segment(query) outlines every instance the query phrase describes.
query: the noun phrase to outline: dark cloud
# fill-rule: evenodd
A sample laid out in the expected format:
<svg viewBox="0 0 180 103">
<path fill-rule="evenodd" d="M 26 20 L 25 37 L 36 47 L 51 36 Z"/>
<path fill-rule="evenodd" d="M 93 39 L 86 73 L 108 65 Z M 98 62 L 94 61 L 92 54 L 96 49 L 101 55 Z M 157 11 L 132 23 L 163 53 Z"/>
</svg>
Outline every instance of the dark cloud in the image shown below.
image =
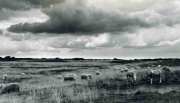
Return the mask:
<svg viewBox="0 0 180 103">
<path fill-rule="evenodd" d="M 101 10 L 93 8 L 88 7 L 84 5 L 80 1 L 81 0 L 77 0 L 78 2 L 76 4 L 64 3 L 55 6 L 55 7 L 44 10 L 44 14 L 45 12 L 50 18 L 47 22 L 43 23 L 37 23 L 29 24 L 27 23 L 14 25 L 9 28 L 10 31 L 15 32 L 26 32 L 41 33 L 45 32 L 50 33 L 93 33 L 110 32 L 114 32 L 129 31 L 139 27 L 148 27 L 152 25 L 148 23 L 143 20 L 133 16 L 129 16 L 128 14 L 124 14 L 108 12 Z"/>
<path fill-rule="evenodd" d="M 42 8 L 40 9 L 49 8 L 51 5 L 62 2 L 64 0 L 0 0 L 0 20 L 7 20 L 11 18 L 11 17 L 16 18 L 16 16 L 20 14 L 22 12 L 34 9 L 38 9 Z"/>
<path fill-rule="evenodd" d="M 29 5 L 26 4 L 25 0 L 0 0 L 0 9 L 10 9 L 14 10 L 21 9 L 25 9 L 29 8 Z"/>
<path fill-rule="evenodd" d="M 3 9 L 1 10 L 0 11 L 0 20 L 10 19 L 9 18 L 9 17 L 14 16 L 17 14 L 17 11 L 13 11 L 8 9 Z"/>
<path fill-rule="evenodd" d="M 66 0 L 28 0 L 28 1 L 29 3 L 33 5 L 45 7 L 51 6 L 53 4 L 60 3 Z M 27 0 L 24 0 L 26 1 L 27 1 Z"/>
<path fill-rule="evenodd" d="M 22 10 L 29 9 L 35 7 L 42 7 L 51 6 L 49 5 L 54 4 L 62 1 L 64 0 L 0 0 L 0 9 L 5 9 L 18 10 Z"/>
</svg>

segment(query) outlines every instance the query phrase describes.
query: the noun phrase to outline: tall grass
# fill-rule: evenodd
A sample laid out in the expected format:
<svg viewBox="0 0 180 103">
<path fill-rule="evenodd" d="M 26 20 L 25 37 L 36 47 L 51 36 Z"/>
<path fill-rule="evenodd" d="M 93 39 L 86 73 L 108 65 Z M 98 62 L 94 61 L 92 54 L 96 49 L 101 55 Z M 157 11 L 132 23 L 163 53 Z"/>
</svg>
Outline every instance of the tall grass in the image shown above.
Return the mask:
<svg viewBox="0 0 180 103">
<path fill-rule="evenodd" d="M 70 85 L 66 86 L 60 86 L 60 84 L 56 83 L 57 81 L 56 80 L 52 81 L 48 87 L 44 86 L 45 87 L 41 86 L 44 84 L 38 84 L 36 88 L 35 87 L 27 86 L 25 88 L 21 88 L 21 92 L 19 93 L 10 94 L 2 95 L 0 97 L 0 103 L 125 103 L 175 103 L 179 103 L 180 101 L 179 96 L 180 98 L 180 91 L 174 91 L 168 92 L 163 94 L 158 92 L 147 92 L 139 90 L 137 90 L 136 86 L 132 87 L 128 87 L 128 86 L 125 80 L 119 75 L 115 75 L 114 77 L 109 78 L 105 78 L 93 80 L 88 81 L 88 82 L 83 84 L 81 83 L 75 82 Z M 129 91 L 130 89 L 135 92 L 133 92 Z"/>
</svg>

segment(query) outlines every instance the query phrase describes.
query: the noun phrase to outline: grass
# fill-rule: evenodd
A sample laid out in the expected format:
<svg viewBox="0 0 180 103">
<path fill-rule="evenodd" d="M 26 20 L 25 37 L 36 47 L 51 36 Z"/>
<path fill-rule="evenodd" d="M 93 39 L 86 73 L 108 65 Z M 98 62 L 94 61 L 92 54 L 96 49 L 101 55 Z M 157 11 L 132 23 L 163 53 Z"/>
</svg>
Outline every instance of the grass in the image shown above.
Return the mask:
<svg viewBox="0 0 180 103">
<path fill-rule="evenodd" d="M 21 92 L 19 93 L 14 93 L 10 94 L 0 95 L 0 103 L 180 103 L 180 89 L 178 85 L 174 90 L 170 85 L 165 86 L 169 88 L 169 91 L 161 93 L 160 88 L 163 91 L 168 89 L 160 86 L 158 88 L 151 86 L 142 85 L 141 82 L 134 86 L 129 85 L 125 79 L 125 75 L 120 73 L 118 69 L 114 70 L 109 66 L 105 66 L 106 69 L 98 68 L 100 69 L 94 68 L 94 63 L 91 69 L 91 65 L 87 63 L 89 68 L 84 70 L 82 71 L 78 70 L 74 70 L 75 66 L 72 70 L 72 68 L 59 70 L 60 69 L 51 69 L 44 68 L 45 74 L 46 72 L 50 75 L 47 76 L 38 72 L 40 71 L 44 72 L 42 68 L 33 69 L 32 71 L 27 70 L 23 70 L 24 73 L 25 71 L 28 75 L 24 77 L 20 75 L 16 75 L 22 73 L 21 69 L 12 68 L 4 69 L 0 70 L 7 73 L 11 76 L 9 82 L 20 82 Z M 86 72 L 91 73 L 93 78 L 92 80 L 80 80 L 80 77 L 76 81 L 70 82 L 64 82 L 63 79 L 58 79 L 56 75 L 58 74 L 60 75 L 69 72 L 73 72 L 80 76 L 81 73 Z M 179 72 L 175 72 L 174 78 L 178 78 L 180 73 Z M 95 74 L 97 70 L 101 72 L 101 75 L 97 75 Z M 102 64 L 95 65 L 98 67 L 104 67 L 100 65 Z M 73 63 L 76 65 L 78 64 Z"/>
<path fill-rule="evenodd" d="M 48 87 L 42 87 L 40 84 L 39 87 L 34 88 L 30 87 L 25 88 L 21 88 L 21 92 L 19 93 L 3 95 L 0 99 L 0 103 L 119 103 L 123 102 L 134 103 L 178 103 L 180 102 L 179 95 L 180 97 L 180 92 L 176 91 L 172 91 L 162 94 L 158 92 L 147 92 L 138 90 L 133 92 L 133 90 L 129 92 L 127 88 L 123 89 L 119 88 L 121 81 L 116 78 L 113 81 L 112 77 L 109 81 L 98 80 L 98 81 L 90 81 L 91 83 L 84 84 L 82 84 L 74 83 L 68 86 L 58 86 L 56 83 L 52 84 Z M 98 85 L 102 82 L 108 86 L 108 88 L 106 87 L 101 87 Z M 111 87 L 111 84 L 107 82 L 116 82 L 112 85 L 117 85 Z M 93 82 L 95 84 L 90 84 Z M 136 90 L 136 88 L 133 89 Z"/>
</svg>

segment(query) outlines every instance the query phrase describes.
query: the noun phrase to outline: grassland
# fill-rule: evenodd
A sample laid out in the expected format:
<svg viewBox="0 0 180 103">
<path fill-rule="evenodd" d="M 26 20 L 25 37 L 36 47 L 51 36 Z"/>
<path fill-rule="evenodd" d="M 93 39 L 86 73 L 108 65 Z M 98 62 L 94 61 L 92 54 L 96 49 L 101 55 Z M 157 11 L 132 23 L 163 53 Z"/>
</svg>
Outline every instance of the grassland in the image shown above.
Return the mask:
<svg viewBox="0 0 180 103">
<path fill-rule="evenodd" d="M 21 62 L 12 61 L 10 62 L 0 62 L 0 82 L 2 83 L 3 74 L 7 74 L 8 76 L 6 83 L 19 83 L 20 87 L 20 92 L 0 95 L 0 103 L 180 103 L 180 88 L 178 84 L 160 85 L 147 85 L 143 84 L 141 85 L 131 86 L 127 85 L 126 79 L 126 75 L 119 70 L 122 68 L 135 69 L 139 71 L 149 69 L 145 66 L 141 67 L 142 63 L 136 63 L 124 64 L 107 62 L 99 61 L 88 61 L 80 62 L 76 61 L 66 62 L 25 62 L 21 61 Z M 71 73 L 78 75 L 75 81 L 64 81 L 63 78 L 65 75 Z M 79 76 L 84 73 L 92 74 L 92 79 L 88 80 L 82 80 Z M 171 68 L 178 70 L 180 68 L 176 66 Z M 99 75 L 95 74 L 99 71 Z"/>
</svg>

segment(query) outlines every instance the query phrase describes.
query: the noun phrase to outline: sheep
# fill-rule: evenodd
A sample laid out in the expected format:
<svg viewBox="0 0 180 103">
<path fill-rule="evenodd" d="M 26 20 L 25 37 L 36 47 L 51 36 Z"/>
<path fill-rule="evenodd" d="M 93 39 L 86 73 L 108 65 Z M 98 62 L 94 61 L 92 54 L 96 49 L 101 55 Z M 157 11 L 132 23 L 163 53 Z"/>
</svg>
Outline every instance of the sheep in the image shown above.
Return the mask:
<svg viewBox="0 0 180 103">
<path fill-rule="evenodd" d="M 123 73 L 124 72 L 128 72 L 128 69 L 124 69 L 120 71 Z"/>
<path fill-rule="evenodd" d="M 0 94 L 4 94 L 16 92 L 20 92 L 20 88 L 19 84 L 15 83 L 10 83 L 8 84 L 3 84 L 1 87 L 1 89 Z"/>
<path fill-rule="evenodd" d="M 127 81 L 127 85 L 134 86 L 136 82 L 137 77 L 135 72 L 131 71 L 129 71 L 126 75 Z"/>
<path fill-rule="evenodd" d="M 20 73 L 20 75 L 26 76 L 26 73 Z"/>
<path fill-rule="evenodd" d="M 81 74 L 81 79 L 85 80 L 92 79 L 92 75 L 91 74 L 87 74 L 83 73 L 85 74 Z"/>
<path fill-rule="evenodd" d="M 162 70 L 167 72 L 171 72 L 171 69 L 168 67 L 163 67 Z"/>
<path fill-rule="evenodd" d="M 130 83 L 131 80 L 131 82 L 135 81 L 137 85 L 138 83 L 138 85 L 141 84 L 152 84 L 150 85 L 157 84 L 163 84 L 172 83 L 177 77 L 176 75 L 172 75 L 176 73 L 172 72 L 170 68 L 166 67 L 165 67 L 157 70 L 152 69 L 146 70 L 144 70 L 138 71 L 134 73 L 132 73 L 129 71 L 126 75 L 127 78 Z"/>
<path fill-rule="evenodd" d="M 125 67 L 120 71 L 123 72 L 128 72 L 130 70 L 126 67 Z"/>
<path fill-rule="evenodd" d="M 173 73 L 169 67 L 164 67 L 161 69 L 162 73 L 163 82 L 165 83 L 169 83 L 173 80 L 171 79 L 175 79 L 172 77 Z"/>
<path fill-rule="evenodd" d="M 122 68 L 118 66 L 114 66 L 113 69 L 117 70 L 121 70 Z"/>
<path fill-rule="evenodd" d="M 156 84 L 161 84 L 162 82 L 162 71 L 160 70 L 152 70 L 151 68 L 149 75 L 147 76 L 149 81 L 151 85 Z"/>
<path fill-rule="evenodd" d="M 64 78 L 60 75 L 55 76 L 58 78 L 56 79 L 60 79 Z"/>
<path fill-rule="evenodd" d="M 8 75 L 7 74 L 3 74 L 2 79 L 3 83 L 7 83 L 6 82 L 8 78 L 7 79 Z"/>
<path fill-rule="evenodd" d="M 136 82 L 138 85 L 143 84 L 149 83 L 149 79 L 147 78 L 149 75 L 151 73 L 146 70 L 140 70 L 136 72 Z"/>
<path fill-rule="evenodd" d="M 151 85 L 155 84 L 170 83 L 171 82 L 173 78 L 172 77 L 173 74 L 171 70 L 169 69 L 171 68 L 165 67 L 162 68 L 157 70 L 151 69 L 147 71 L 146 72 L 146 77 L 142 78 L 143 80 L 148 81 Z"/>
<path fill-rule="evenodd" d="M 96 75 L 100 75 L 101 73 L 102 72 L 96 71 Z"/>
<path fill-rule="evenodd" d="M 131 79 L 136 80 L 136 73 L 134 72 L 128 72 L 126 76 L 127 76 L 127 79 Z"/>
<path fill-rule="evenodd" d="M 76 74 L 66 74 L 64 77 L 64 81 L 75 81 L 77 76 Z"/>
<path fill-rule="evenodd" d="M 171 83 L 179 84 L 180 82 L 180 70 L 176 70 L 169 73 L 171 74 L 167 75 L 170 76 L 170 80 L 167 81 L 171 81 Z M 167 76 L 167 78 L 168 78 L 168 77 Z"/>
<path fill-rule="evenodd" d="M 156 66 L 160 68 L 162 66 L 160 65 Z"/>
<path fill-rule="evenodd" d="M 121 72 L 121 73 L 129 71 L 128 70 L 128 69 L 124 67 L 115 67 L 115 70 L 117 70 Z"/>
</svg>

